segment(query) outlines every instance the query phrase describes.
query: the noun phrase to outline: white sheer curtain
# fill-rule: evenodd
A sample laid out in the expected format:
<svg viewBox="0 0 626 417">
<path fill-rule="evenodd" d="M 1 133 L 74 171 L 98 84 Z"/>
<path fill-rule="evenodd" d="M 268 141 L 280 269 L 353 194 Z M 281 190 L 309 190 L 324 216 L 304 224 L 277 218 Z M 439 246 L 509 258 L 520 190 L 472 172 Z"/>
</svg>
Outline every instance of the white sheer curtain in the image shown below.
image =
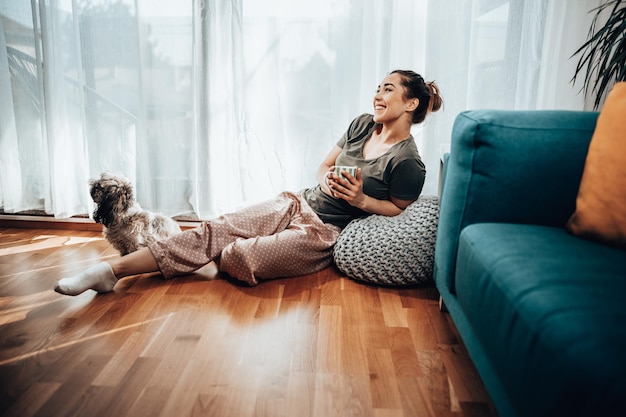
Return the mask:
<svg viewBox="0 0 626 417">
<path fill-rule="evenodd" d="M 445 100 L 445 113 L 430 119 L 424 128 L 426 140 L 421 149 L 431 173 L 444 152 L 449 149 L 449 140 L 454 119 L 459 112 L 469 109 L 511 109 L 522 110 L 545 109 L 563 109 L 582 110 L 586 108 L 583 95 L 579 94 L 580 86 L 572 86 L 570 81 L 574 73 L 576 60 L 569 58 L 586 39 L 592 16 L 589 11 L 598 6 L 601 0 L 582 0 L 578 1 L 558 0 L 454 0 L 442 2 L 430 0 L 428 13 L 426 73 L 439 81 Z M 429 175 L 425 189 L 434 190 L 437 185 L 437 176 Z"/>
<path fill-rule="evenodd" d="M 345 131 L 353 118 L 364 112 L 371 112 L 373 96 L 377 85 L 391 69 L 409 67 L 422 72 L 424 68 L 426 2 L 407 0 L 383 1 L 371 0 L 349 1 L 340 0 L 298 1 L 260 1 L 244 1 L 244 26 L 245 90 L 244 107 L 246 126 L 242 148 L 243 188 L 246 198 L 255 200 L 284 189 L 297 190 L 315 183 L 315 173 L 319 164 Z"/>
<path fill-rule="evenodd" d="M 582 97 L 570 83 L 574 62 L 569 57 L 585 39 L 591 16 L 587 13 L 600 1 L 532 0 L 317 0 L 6 0 L 0 7 L 0 204 L 5 214 L 40 209 L 59 218 L 92 212 L 86 181 L 106 170 L 128 176 L 136 185 L 138 199 L 144 207 L 171 215 L 193 215 L 206 218 L 273 195 L 283 190 L 297 190 L 314 184 L 316 167 L 357 114 L 370 111 L 375 86 L 389 71 L 399 68 L 413 69 L 441 85 L 446 107 L 413 132 L 429 172 L 424 193 L 436 194 L 439 157 L 447 146 L 454 116 L 469 108 L 533 109 L 538 108 L 584 108 Z"/>
</svg>

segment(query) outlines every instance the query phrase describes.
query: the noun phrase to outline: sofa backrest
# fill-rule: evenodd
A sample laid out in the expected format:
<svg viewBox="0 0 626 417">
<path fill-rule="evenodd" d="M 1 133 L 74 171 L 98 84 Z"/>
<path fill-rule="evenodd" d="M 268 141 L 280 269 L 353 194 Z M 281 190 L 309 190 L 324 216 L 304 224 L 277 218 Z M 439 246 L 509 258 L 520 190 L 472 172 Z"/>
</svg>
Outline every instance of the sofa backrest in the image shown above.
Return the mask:
<svg viewBox="0 0 626 417">
<path fill-rule="evenodd" d="M 523 223 L 562 227 L 575 210 L 575 202 L 589 144 L 595 127 L 598 112 L 560 111 L 524 111 L 476 110 L 463 112 L 456 117 L 452 132 L 450 154 L 445 167 L 445 182 L 442 189 L 440 214 L 435 262 L 435 279 L 442 282 L 453 292 L 453 277 L 459 234 L 469 224 L 487 222 Z"/>
</svg>

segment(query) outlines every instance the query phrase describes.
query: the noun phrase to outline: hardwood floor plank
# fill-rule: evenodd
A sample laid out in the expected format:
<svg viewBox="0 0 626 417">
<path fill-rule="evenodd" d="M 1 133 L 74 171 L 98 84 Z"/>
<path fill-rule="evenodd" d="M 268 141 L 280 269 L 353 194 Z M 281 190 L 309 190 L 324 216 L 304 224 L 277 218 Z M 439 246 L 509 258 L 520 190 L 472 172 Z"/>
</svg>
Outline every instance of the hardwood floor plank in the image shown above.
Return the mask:
<svg viewBox="0 0 626 417">
<path fill-rule="evenodd" d="M 59 387 L 60 384 L 47 382 L 38 382 L 33 384 L 22 394 L 18 400 L 14 402 L 12 406 L 3 413 L 6 417 L 29 417 L 33 416 Z"/>
<path fill-rule="evenodd" d="M 415 348 L 412 344 L 411 336 L 408 328 L 400 327 L 402 328 L 389 328 L 389 334 L 390 348 L 394 365 L 395 375 L 400 378 L 404 376 L 414 377 L 417 376 L 421 376 L 419 362 Z"/>
<path fill-rule="evenodd" d="M 485 391 L 481 385 L 479 376 L 471 365 L 469 358 L 463 347 L 457 346 L 440 345 L 440 350 L 442 355 L 442 359 L 446 367 L 448 375 L 456 393 L 459 402 L 487 402 L 487 397 Z"/>
<path fill-rule="evenodd" d="M 91 415 L 103 415 L 118 416 L 125 415 L 133 406 L 144 390 L 145 381 L 149 380 L 154 373 L 161 360 L 157 358 L 144 358 L 138 357 L 124 377 L 114 389 L 110 398 L 104 397 L 105 401 L 101 401 L 102 407 L 94 406 L 91 410 L 81 414 L 86 416 Z M 147 415 L 142 412 L 134 415 Z"/>
<path fill-rule="evenodd" d="M 78 407 L 78 403 L 88 390 L 93 379 L 110 360 L 110 356 L 100 355 L 90 355 L 72 368 L 71 374 L 59 387 L 54 393 L 34 415 L 38 417 L 44 417 L 53 415 L 58 416 L 72 414 Z"/>
<path fill-rule="evenodd" d="M 83 393 L 73 405 L 71 411 L 66 412 L 64 409 L 60 415 L 79 416 L 102 415 L 106 412 L 108 413 L 108 406 L 112 405 L 116 401 L 120 400 L 124 401 L 124 398 L 115 398 L 115 387 L 109 386 L 95 386 L 91 385 L 86 387 Z"/>
<path fill-rule="evenodd" d="M 364 375 L 334 374 L 322 373 L 318 373 L 316 379 L 316 384 L 313 417 L 373 417 L 373 411 L 369 388 L 369 378 Z"/>
<path fill-rule="evenodd" d="M 189 360 L 186 364 L 180 376 L 176 381 L 168 399 L 163 406 L 162 411 L 157 415 L 166 416 L 182 416 L 192 414 L 192 410 L 199 394 L 197 390 L 198 382 L 204 376 L 197 370 L 202 368 L 203 363 L 195 360 Z"/>
<path fill-rule="evenodd" d="M 377 291 L 381 302 L 381 309 L 386 327 L 408 327 L 407 312 L 403 306 L 401 297 L 397 291 L 384 288 L 382 288 Z"/>
<path fill-rule="evenodd" d="M 428 398 L 435 415 L 443 414 L 458 410 L 453 407 L 452 402 L 457 399 L 453 394 L 446 369 L 439 350 L 419 350 L 417 353 L 420 366 L 420 376 L 418 379 L 420 390 L 424 398 Z"/>
<path fill-rule="evenodd" d="M 374 411 L 374 417 L 403 417 L 404 413 L 402 409 L 387 409 L 375 408 Z"/>
<path fill-rule="evenodd" d="M 294 351 L 291 358 L 291 370 L 295 372 L 313 372 L 317 369 L 318 345 L 319 327 L 317 323 L 313 324 L 305 323 L 299 323 L 294 333 L 295 337 Z"/>
<path fill-rule="evenodd" d="M 300 372 L 296 371 L 289 374 L 289 378 L 286 395 L 287 404 L 286 405 L 286 416 L 292 416 L 312 417 L 314 409 L 316 376 L 313 372 Z"/>
<path fill-rule="evenodd" d="M 316 369 L 320 372 L 327 373 L 342 373 L 342 344 L 343 338 L 341 333 L 342 327 L 342 310 L 340 306 L 328 305 L 322 305 L 320 308 L 320 320 L 319 320 Z"/>
<path fill-rule="evenodd" d="M 367 350 L 364 341 L 363 328 L 355 322 L 351 323 L 344 319 L 341 331 L 342 343 L 342 369 L 344 373 L 353 374 L 368 375 L 369 371 L 367 363 Z"/>
<path fill-rule="evenodd" d="M 144 345 L 152 338 L 152 335 L 137 331 L 133 331 L 119 334 L 123 339 L 120 344 L 116 353 L 111 358 L 107 364 L 90 384 L 93 386 L 118 386 L 125 377 L 138 358 Z"/>
<path fill-rule="evenodd" d="M 435 413 L 431 406 L 429 399 L 424 397 L 420 388 L 419 379 L 416 377 L 403 377 L 398 379 L 398 386 L 399 388 L 401 401 L 406 415 L 415 416 L 423 416 L 440 417 L 440 415 Z"/>
<path fill-rule="evenodd" d="M 437 320 L 437 317 L 433 317 L 429 312 L 428 306 L 419 305 L 408 309 L 407 314 L 407 319 L 408 325 L 412 339 L 413 345 L 417 350 L 436 350 L 438 345 L 443 344 L 451 340 L 441 340 L 440 337 L 448 335 L 437 330 L 441 325 L 441 319 Z M 454 338 L 452 341 L 457 342 Z"/>
<path fill-rule="evenodd" d="M 276 318 L 283 298 L 284 289 L 285 285 L 277 284 L 275 280 L 274 282 L 268 282 L 258 288 L 260 291 L 256 294 L 262 299 L 260 299 L 257 310 L 255 313 L 255 318 L 259 319 L 268 318 Z"/>
<path fill-rule="evenodd" d="M 171 396 L 171 390 L 160 386 L 156 386 L 152 385 L 148 386 L 142 385 L 142 390 L 135 400 L 133 404 L 128 410 L 120 412 L 119 416 L 137 417 L 138 416 L 159 416 L 164 407 L 165 404 Z"/>
<path fill-rule="evenodd" d="M 370 349 L 368 352 L 368 364 L 370 372 L 370 386 L 373 408 L 394 409 L 402 409 L 402 404 L 400 399 L 396 376 L 394 370 L 393 356 L 390 349 Z"/>
</svg>

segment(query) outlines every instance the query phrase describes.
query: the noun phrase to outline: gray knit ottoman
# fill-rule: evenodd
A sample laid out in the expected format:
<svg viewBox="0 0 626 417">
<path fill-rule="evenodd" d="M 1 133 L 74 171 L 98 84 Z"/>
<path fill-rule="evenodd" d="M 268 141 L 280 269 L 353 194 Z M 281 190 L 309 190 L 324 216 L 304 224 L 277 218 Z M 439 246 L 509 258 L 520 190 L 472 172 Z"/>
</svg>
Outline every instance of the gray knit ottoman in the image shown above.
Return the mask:
<svg viewBox="0 0 626 417">
<path fill-rule="evenodd" d="M 439 199 L 435 196 L 421 196 L 400 214 L 393 217 L 374 215 L 354 220 L 346 226 L 339 236 L 333 254 L 335 263 L 341 272 L 354 279 L 384 285 L 401 286 L 419 284 L 432 280 L 435 248 L 438 220 Z"/>
</svg>

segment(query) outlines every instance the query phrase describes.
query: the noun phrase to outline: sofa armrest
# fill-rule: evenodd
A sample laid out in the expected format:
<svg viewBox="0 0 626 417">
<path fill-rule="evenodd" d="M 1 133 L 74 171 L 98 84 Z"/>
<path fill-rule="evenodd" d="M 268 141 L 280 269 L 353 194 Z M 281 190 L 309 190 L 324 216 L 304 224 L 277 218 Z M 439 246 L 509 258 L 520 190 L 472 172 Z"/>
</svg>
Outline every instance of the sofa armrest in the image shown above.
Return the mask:
<svg viewBox="0 0 626 417">
<path fill-rule="evenodd" d="M 595 126 L 598 112 L 560 111 L 523 111 L 477 110 L 464 112 L 457 116 L 452 131 L 450 157 L 446 163 L 435 256 L 435 278 L 438 285 L 443 284 L 453 292 L 453 275 L 459 235 L 463 228 L 472 223 L 495 222 L 534 224 L 562 227 L 575 210 L 575 202 L 588 148 Z"/>
</svg>

